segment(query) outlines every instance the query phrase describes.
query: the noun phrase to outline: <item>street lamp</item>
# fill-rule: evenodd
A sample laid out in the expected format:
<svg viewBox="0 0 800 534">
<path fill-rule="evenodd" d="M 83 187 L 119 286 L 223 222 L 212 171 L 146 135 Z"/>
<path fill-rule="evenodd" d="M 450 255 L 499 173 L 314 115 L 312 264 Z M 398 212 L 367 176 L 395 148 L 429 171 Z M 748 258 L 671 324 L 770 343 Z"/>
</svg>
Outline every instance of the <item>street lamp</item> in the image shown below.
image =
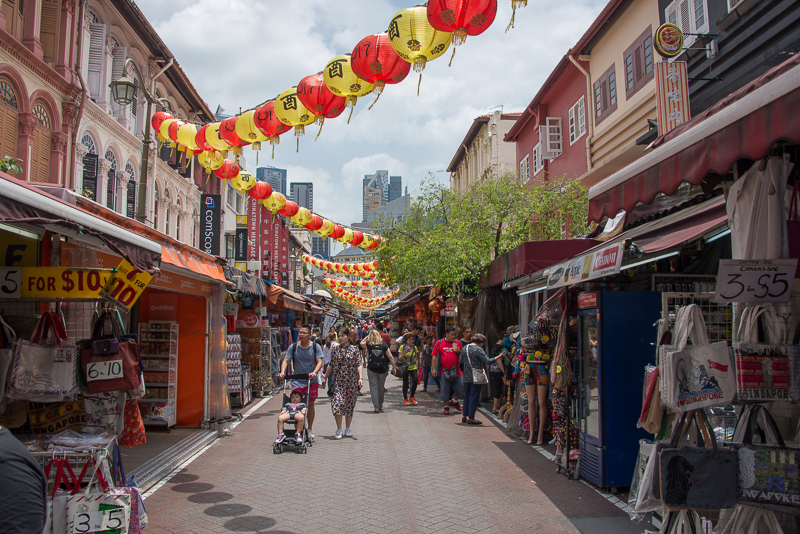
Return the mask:
<svg viewBox="0 0 800 534">
<path fill-rule="evenodd" d="M 165 99 L 157 99 L 145 87 L 144 78 L 133 60 L 129 57 L 123 66 L 123 76 L 111 82 L 110 86 L 113 100 L 121 106 L 129 105 L 133 100 L 136 87 L 135 81 L 124 75 L 131 66 L 137 78 L 147 103 L 144 125 L 145 129 L 143 139 L 138 200 L 136 208 L 136 220 L 141 223 L 146 224 L 146 214 L 145 209 L 147 198 L 147 172 L 149 155 L 151 111 L 151 104 L 166 103 Z M 158 73 L 153 77 L 153 81 L 168 68 L 172 65 L 174 60 L 170 59 L 169 63 Z"/>
</svg>

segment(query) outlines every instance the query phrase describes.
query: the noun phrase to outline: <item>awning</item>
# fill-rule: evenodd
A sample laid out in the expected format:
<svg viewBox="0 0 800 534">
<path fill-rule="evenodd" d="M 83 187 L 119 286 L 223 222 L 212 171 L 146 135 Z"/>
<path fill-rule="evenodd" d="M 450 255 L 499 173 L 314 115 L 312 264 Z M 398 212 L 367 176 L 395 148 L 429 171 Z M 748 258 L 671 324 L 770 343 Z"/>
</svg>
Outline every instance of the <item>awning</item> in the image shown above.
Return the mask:
<svg viewBox="0 0 800 534">
<path fill-rule="evenodd" d="M 285 307 L 297 311 L 306 311 L 306 305 L 310 304 L 314 306 L 311 301 L 300 295 L 288 289 L 272 284 L 270 284 L 268 288 L 269 292 L 268 300 L 274 304 L 277 304 L 278 297 L 283 296 Z"/>
<path fill-rule="evenodd" d="M 658 148 L 589 189 L 589 219 L 599 223 L 606 217 L 613 218 L 621 209 L 630 212 L 638 203 L 651 204 L 659 193 L 673 195 L 682 182 L 700 184 L 706 176 L 712 173 L 723 175 L 728 174 L 737 160 L 743 158 L 758 160 L 764 157 L 772 146 L 779 141 L 800 142 L 800 122 L 796 117 L 800 102 L 800 53 L 783 63 L 724 99 L 687 123 L 655 141 L 653 146 Z"/>
<path fill-rule="evenodd" d="M 192 254 L 174 249 L 167 246 L 162 246 L 162 262 L 176 266 L 187 270 L 224 283 L 230 283 L 226 279 L 221 265 Z"/>
<path fill-rule="evenodd" d="M 97 244 L 104 245 L 117 254 L 126 259 L 139 270 L 153 272 L 158 270 L 162 247 L 157 243 L 105 220 L 96 217 L 54 196 L 37 189 L 27 183 L 0 172 L 0 221 L 9 224 L 37 227 L 57 233 L 71 233 L 80 239 L 89 240 L 96 240 Z"/>
<path fill-rule="evenodd" d="M 301 301 L 293 298 L 288 295 L 284 294 L 283 296 L 284 302 L 285 307 L 292 310 L 301 312 L 305 311 L 306 306 L 304 301 Z"/>
<path fill-rule="evenodd" d="M 312 314 L 315 314 L 320 315 L 324 314 L 324 310 L 320 307 L 315 305 L 310 305 L 311 310 Z"/>
<path fill-rule="evenodd" d="M 592 239 L 568 239 L 566 240 L 542 241 L 531 241 L 522 244 L 492 261 L 488 269 L 488 276 L 481 276 L 481 288 L 487 288 L 533 273 L 572 256 L 583 252 L 598 243 Z"/>
</svg>

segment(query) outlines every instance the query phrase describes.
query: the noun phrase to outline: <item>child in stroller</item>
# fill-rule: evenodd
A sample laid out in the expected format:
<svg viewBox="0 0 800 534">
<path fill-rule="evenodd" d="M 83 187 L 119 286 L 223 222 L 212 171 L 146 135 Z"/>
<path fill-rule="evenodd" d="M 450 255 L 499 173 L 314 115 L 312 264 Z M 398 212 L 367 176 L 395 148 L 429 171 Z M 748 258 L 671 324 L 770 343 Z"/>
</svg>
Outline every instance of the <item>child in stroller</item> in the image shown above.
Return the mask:
<svg viewBox="0 0 800 534">
<path fill-rule="evenodd" d="M 289 402 L 285 403 L 279 416 L 277 425 L 279 434 L 275 442 L 277 444 L 283 443 L 286 438 L 284 431 L 284 427 L 285 423 L 290 421 L 295 423 L 294 439 L 297 445 L 302 445 L 303 441 L 303 430 L 307 406 L 303 399 L 304 396 L 302 390 L 296 389 L 290 393 Z"/>
</svg>

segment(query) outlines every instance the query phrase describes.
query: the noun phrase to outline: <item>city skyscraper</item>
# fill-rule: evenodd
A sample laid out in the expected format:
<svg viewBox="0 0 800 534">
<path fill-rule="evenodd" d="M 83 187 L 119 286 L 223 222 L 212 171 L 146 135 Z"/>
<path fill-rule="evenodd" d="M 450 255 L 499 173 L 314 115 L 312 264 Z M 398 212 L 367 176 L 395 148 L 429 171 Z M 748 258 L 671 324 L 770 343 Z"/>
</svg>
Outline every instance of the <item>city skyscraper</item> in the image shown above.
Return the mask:
<svg viewBox="0 0 800 534">
<path fill-rule="evenodd" d="M 388 197 L 385 203 L 389 203 L 402 197 L 403 195 L 402 180 L 402 176 L 392 176 L 390 178 L 388 192 Z"/>
<path fill-rule="evenodd" d="M 312 255 L 318 255 L 327 260 L 331 259 L 330 258 L 330 249 L 329 238 L 325 237 L 318 236 L 315 234 L 311 236 L 312 240 Z"/>
<path fill-rule="evenodd" d="M 366 224 L 370 223 L 375 217 L 378 208 L 392 201 L 402 197 L 402 177 L 398 176 L 389 177 L 388 170 L 377 170 L 374 175 L 365 175 L 363 182 L 363 197 L 362 222 Z"/>
<path fill-rule="evenodd" d="M 290 199 L 295 202 L 301 207 L 304 207 L 313 212 L 313 183 L 309 182 L 302 182 L 300 183 L 290 183 Z"/>
<path fill-rule="evenodd" d="M 273 167 L 260 167 L 256 169 L 256 176 L 257 180 L 267 182 L 272 187 L 273 191 L 286 195 L 287 191 L 287 170 Z"/>
</svg>

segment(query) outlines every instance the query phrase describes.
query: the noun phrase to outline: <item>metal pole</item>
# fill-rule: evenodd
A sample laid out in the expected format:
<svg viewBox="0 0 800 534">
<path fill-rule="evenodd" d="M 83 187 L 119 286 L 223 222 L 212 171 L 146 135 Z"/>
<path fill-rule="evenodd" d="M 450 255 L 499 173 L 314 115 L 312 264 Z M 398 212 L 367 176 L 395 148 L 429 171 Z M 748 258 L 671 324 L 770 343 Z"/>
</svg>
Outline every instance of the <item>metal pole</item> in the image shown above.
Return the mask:
<svg viewBox="0 0 800 534">
<path fill-rule="evenodd" d="M 147 197 L 147 189 L 148 177 L 147 173 L 149 156 L 151 100 L 150 95 L 146 93 L 147 104 L 145 118 L 145 128 L 142 149 L 138 197 L 136 211 L 136 220 L 142 224 L 146 224 L 146 212 L 145 212 Z M 143 85 L 140 79 L 140 85 Z"/>
</svg>

